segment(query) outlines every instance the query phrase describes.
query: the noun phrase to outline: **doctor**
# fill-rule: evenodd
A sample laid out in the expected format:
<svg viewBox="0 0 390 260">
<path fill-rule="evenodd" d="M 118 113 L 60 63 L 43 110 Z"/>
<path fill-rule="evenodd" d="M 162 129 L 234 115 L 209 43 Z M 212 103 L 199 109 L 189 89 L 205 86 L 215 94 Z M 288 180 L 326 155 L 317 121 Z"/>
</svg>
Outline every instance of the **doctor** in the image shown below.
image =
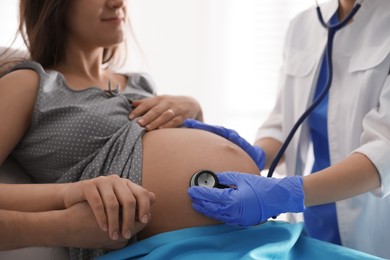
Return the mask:
<svg viewBox="0 0 390 260">
<path fill-rule="evenodd" d="M 365 0 L 352 20 L 335 35 L 333 49 L 333 74 L 332 87 L 320 104 L 298 130 L 283 156 L 288 176 L 280 179 L 262 177 L 234 172 L 218 173 L 219 182 L 235 187 L 221 190 L 204 187 L 193 187 L 188 190 L 193 203 L 193 208 L 201 213 L 227 223 L 246 226 L 255 225 L 283 212 L 303 212 L 306 231 L 310 236 L 386 258 L 390 258 L 390 228 L 388 224 L 390 213 L 390 41 L 390 0 Z M 300 14 L 291 22 L 286 39 L 284 53 L 284 64 L 280 80 L 280 91 L 274 109 L 258 131 L 255 146 L 250 145 L 232 130 L 203 124 L 193 120 L 186 120 L 186 126 L 210 131 L 229 139 L 247 151 L 262 169 L 268 169 L 275 156 L 294 124 L 322 90 L 329 72 L 324 52 L 327 39 L 327 32 L 317 19 L 316 9 L 312 8 Z M 342 20 L 349 14 L 355 4 L 354 0 L 332 0 L 321 7 L 324 20 L 332 25 Z M 314 164 L 306 165 L 310 146 L 313 146 Z M 309 167 L 312 174 L 303 174 L 305 167 Z"/>
</svg>

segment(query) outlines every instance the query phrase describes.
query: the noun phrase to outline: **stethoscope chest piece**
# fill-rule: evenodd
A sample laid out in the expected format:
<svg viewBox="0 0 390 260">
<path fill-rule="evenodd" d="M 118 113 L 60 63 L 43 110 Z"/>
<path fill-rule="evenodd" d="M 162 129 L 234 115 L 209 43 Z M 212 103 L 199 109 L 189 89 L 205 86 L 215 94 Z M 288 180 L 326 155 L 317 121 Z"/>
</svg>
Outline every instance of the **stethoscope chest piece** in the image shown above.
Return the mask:
<svg viewBox="0 0 390 260">
<path fill-rule="evenodd" d="M 207 170 L 202 170 L 197 172 L 191 177 L 189 185 L 191 187 L 198 186 L 202 186 L 212 188 L 229 188 L 228 186 L 220 184 L 217 176 L 214 172 Z"/>
</svg>

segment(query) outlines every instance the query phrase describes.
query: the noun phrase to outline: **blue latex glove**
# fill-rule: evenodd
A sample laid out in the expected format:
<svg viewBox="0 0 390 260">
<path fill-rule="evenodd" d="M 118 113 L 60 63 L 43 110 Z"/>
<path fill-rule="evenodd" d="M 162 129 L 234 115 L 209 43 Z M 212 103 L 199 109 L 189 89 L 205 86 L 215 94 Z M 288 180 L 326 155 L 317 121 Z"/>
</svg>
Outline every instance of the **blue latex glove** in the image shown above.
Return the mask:
<svg viewBox="0 0 390 260">
<path fill-rule="evenodd" d="M 260 170 L 264 168 L 266 160 L 266 155 L 262 148 L 258 146 L 253 146 L 240 136 L 236 131 L 219 126 L 214 126 L 203 123 L 196 120 L 191 119 L 187 119 L 184 121 L 184 125 L 188 128 L 192 128 L 209 131 L 222 137 L 232 142 L 242 148 L 254 161 Z"/>
<path fill-rule="evenodd" d="M 188 193 L 192 200 L 192 207 L 200 213 L 225 223 L 243 226 L 249 226 L 258 224 L 265 221 L 269 218 L 287 212 L 302 212 L 304 209 L 304 203 L 303 182 L 301 176 L 295 176 L 278 179 L 274 178 L 269 178 L 256 175 L 234 172 L 224 172 L 217 174 L 220 183 L 236 187 L 223 189 L 203 187 L 198 186 L 189 188 Z"/>
</svg>

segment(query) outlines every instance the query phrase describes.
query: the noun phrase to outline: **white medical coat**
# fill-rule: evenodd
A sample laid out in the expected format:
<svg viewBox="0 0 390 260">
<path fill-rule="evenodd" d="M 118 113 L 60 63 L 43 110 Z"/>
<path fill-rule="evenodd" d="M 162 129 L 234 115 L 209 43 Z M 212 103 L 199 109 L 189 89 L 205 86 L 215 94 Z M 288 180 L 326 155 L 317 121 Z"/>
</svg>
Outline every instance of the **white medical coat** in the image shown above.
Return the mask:
<svg viewBox="0 0 390 260">
<path fill-rule="evenodd" d="M 362 153 L 370 159 L 379 171 L 382 188 L 345 200 L 336 203 L 339 228 L 342 244 L 348 247 L 390 259 L 390 112 L 390 79 L 389 75 L 390 63 L 390 0 L 366 0 L 350 24 L 336 33 L 333 51 L 333 82 L 329 93 L 328 114 L 328 133 L 331 164 L 335 164 L 354 152 Z M 275 107 L 266 121 L 259 129 L 256 138 L 272 137 L 283 142 L 293 125 L 312 101 L 319 69 L 327 38 L 327 31 L 319 24 L 314 7 L 302 13 L 292 20 L 286 38 L 284 53 L 284 62 L 279 83 L 280 91 Z M 296 134 L 285 154 L 287 175 L 302 174 L 306 163 L 311 140 L 308 126 L 306 121 Z M 338 8 L 338 0 L 333 0 L 321 6 L 325 22 L 329 20 Z M 331 186 L 328 192 L 332 192 Z"/>
</svg>

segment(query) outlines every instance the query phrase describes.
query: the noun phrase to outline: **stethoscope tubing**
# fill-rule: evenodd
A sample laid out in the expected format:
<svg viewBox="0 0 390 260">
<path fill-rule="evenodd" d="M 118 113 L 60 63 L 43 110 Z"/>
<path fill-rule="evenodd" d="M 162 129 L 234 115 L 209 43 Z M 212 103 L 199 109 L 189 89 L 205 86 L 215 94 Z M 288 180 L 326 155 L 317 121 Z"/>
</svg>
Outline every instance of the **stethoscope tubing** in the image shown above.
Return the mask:
<svg viewBox="0 0 390 260">
<path fill-rule="evenodd" d="M 320 8 L 317 3 L 317 12 L 318 18 L 323 27 L 328 30 L 328 35 L 325 53 L 327 60 L 327 67 L 328 73 L 325 87 L 320 94 L 307 109 L 300 117 L 294 125 L 290 131 L 286 139 L 277 153 L 270 166 L 268 170 L 267 177 L 272 177 L 274 172 L 282 157 L 289 144 L 294 136 L 297 130 L 305 120 L 312 112 L 321 102 L 327 94 L 332 84 L 333 74 L 333 65 L 332 58 L 334 37 L 337 31 L 344 27 L 348 22 L 350 22 L 361 6 L 361 2 L 364 0 L 358 0 L 353 8 L 346 18 L 342 21 L 334 25 L 331 25 L 324 22 L 322 14 Z"/>
</svg>

